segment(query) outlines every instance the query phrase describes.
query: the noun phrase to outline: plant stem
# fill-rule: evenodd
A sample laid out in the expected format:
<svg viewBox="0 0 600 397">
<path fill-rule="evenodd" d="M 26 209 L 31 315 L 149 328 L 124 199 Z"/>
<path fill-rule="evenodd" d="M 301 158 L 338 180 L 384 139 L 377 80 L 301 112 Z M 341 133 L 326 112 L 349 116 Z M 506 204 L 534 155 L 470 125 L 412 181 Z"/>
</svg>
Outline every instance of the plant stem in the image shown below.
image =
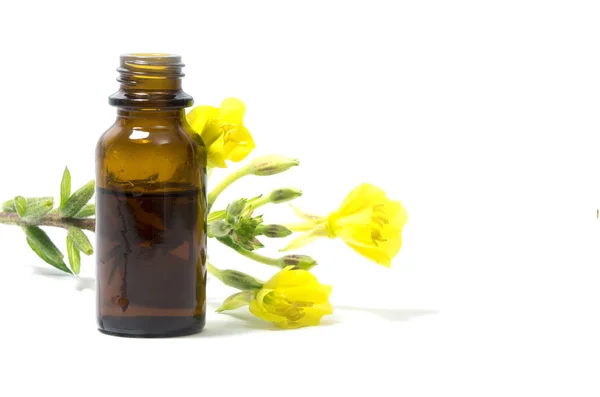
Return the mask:
<svg viewBox="0 0 600 397">
<path fill-rule="evenodd" d="M 270 203 L 270 198 L 267 194 L 267 196 L 263 195 L 263 196 L 257 199 L 250 204 L 249 203 L 248 208 L 252 208 L 253 210 L 262 206 L 266 204 Z"/>
<path fill-rule="evenodd" d="M 246 166 L 237 171 L 233 172 L 224 179 L 213 189 L 208 196 L 207 203 L 208 210 L 209 212 L 218 196 L 229 186 L 236 181 L 241 178 L 249 174 L 250 166 Z"/>
<path fill-rule="evenodd" d="M 0 224 L 3 224 L 19 226 L 45 226 L 58 227 L 66 229 L 71 226 L 75 226 L 82 229 L 94 232 L 95 230 L 95 219 L 63 218 L 55 214 L 50 214 L 34 221 L 26 221 L 20 218 L 17 213 L 12 213 L 0 212 Z"/>
<path fill-rule="evenodd" d="M 253 251 L 250 251 L 238 246 L 234 243 L 227 237 L 216 238 L 218 241 L 231 248 L 243 256 L 258 262 L 275 267 L 282 268 L 282 263 L 281 259 L 277 258 L 271 258 L 257 253 Z"/>
<path fill-rule="evenodd" d="M 310 222 L 303 222 L 305 223 L 285 224 L 283 225 L 294 232 L 298 232 L 309 231 L 313 229 L 318 225 L 314 223 Z"/>
</svg>

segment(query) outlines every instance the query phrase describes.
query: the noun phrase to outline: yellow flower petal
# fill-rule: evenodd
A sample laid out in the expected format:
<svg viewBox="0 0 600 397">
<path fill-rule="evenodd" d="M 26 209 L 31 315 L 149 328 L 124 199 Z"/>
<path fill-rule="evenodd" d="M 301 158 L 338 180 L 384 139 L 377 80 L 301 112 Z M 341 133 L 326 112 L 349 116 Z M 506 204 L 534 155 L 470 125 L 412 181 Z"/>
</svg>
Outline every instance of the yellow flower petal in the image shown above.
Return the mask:
<svg viewBox="0 0 600 397">
<path fill-rule="evenodd" d="M 333 313 L 328 298 L 331 292 L 331 286 L 320 284 L 315 276 L 305 270 L 293 270 L 290 265 L 272 277 L 257 294 L 255 299 L 249 305 L 250 312 L 260 318 L 274 323 L 283 328 L 296 328 L 308 325 L 318 325 L 322 316 Z"/>
<path fill-rule="evenodd" d="M 186 118 L 189 125 L 193 128 L 196 133 L 201 134 L 205 128 L 208 123 L 218 118 L 219 112 L 217 108 L 210 106 L 196 106 L 187 114 Z"/>
<path fill-rule="evenodd" d="M 223 152 L 225 153 L 225 157 L 230 160 L 236 162 L 242 161 L 255 147 L 254 141 L 248 130 L 243 126 L 239 126 L 228 133 L 224 134 Z"/>
<path fill-rule="evenodd" d="M 243 118 L 246 110 L 243 102 L 235 98 L 226 98 L 222 103 L 220 108 L 209 106 L 198 106 L 191 110 L 186 117 L 188 123 L 196 133 L 200 135 L 207 149 L 208 155 L 208 168 L 216 167 L 223 168 L 227 167 L 227 161 L 240 162 L 256 147 L 251 134 L 243 124 Z"/>
<path fill-rule="evenodd" d="M 221 121 L 230 124 L 241 125 L 243 122 L 243 117 L 245 113 L 246 109 L 244 102 L 236 98 L 227 98 L 222 101 L 220 109 L 220 115 L 219 117 Z"/>
<path fill-rule="evenodd" d="M 382 189 L 370 184 L 363 183 L 351 191 L 341 205 L 337 212 L 339 217 L 347 216 L 383 201 L 387 201 L 386 194 Z"/>
<path fill-rule="evenodd" d="M 408 219 L 406 211 L 400 202 L 390 200 L 382 189 L 368 184 L 362 184 L 353 190 L 346 198 L 338 210 L 331 213 L 328 219 L 328 225 L 332 235 L 338 237 L 346 243 L 354 250 L 365 257 L 379 264 L 389 267 L 393 258 L 398 254 L 402 245 L 402 230 Z"/>
</svg>

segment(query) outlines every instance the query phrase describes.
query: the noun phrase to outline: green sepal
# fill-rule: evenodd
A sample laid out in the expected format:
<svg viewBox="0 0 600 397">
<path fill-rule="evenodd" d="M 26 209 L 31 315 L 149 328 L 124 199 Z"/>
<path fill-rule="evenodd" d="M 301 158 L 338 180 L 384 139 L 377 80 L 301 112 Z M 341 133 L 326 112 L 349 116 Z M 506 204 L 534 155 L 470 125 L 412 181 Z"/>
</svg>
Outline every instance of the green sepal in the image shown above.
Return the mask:
<svg viewBox="0 0 600 397">
<path fill-rule="evenodd" d="M 240 307 L 247 306 L 254 298 L 254 293 L 251 291 L 242 291 L 232 295 L 225 299 L 220 307 L 215 312 L 221 312 L 236 309 Z"/>
</svg>

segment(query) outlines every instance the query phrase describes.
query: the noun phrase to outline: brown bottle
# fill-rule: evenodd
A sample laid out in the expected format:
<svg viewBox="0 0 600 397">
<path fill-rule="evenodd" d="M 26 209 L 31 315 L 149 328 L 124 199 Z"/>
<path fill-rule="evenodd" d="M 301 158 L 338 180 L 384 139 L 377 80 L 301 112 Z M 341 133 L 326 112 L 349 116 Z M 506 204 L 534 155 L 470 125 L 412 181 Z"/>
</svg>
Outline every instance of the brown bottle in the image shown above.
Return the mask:
<svg viewBox="0 0 600 397">
<path fill-rule="evenodd" d="M 182 65 L 180 56 L 164 54 L 129 54 L 121 56 L 119 71 L 120 90 L 108 98 L 110 104 L 118 108 L 117 121 L 100 137 L 96 150 L 96 203 L 97 311 L 99 331 L 114 335 L 144 337 L 164 337 L 190 334 L 200 331 L 205 324 L 206 256 L 206 150 L 200 138 L 191 135 L 183 109 L 192 105 L 193 98 L 181 90 Z"/>
</svg>

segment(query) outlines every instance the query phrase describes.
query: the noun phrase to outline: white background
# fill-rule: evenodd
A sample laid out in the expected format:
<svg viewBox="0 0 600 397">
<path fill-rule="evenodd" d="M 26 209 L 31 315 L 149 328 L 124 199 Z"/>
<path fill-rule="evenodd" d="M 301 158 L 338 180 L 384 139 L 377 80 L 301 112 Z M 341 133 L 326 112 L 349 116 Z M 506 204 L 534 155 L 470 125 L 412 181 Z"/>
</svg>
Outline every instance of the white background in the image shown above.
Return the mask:
<svg viewBox="0 0 600 397">
<path fill-rule="evenodd" d="M 94 259 L 84 258 L 82 280 L 59 276 L 30 252 L 20 229 L 0 225 L 1 266 L 0 289 L 0 396 L 57 393 L 63 396 L 112 395 L 345 395 L 348 391 L 392 396 L 598 396 L 600 392 L 599 260 L 600 226 L 594 214 L 600 203 L 598 139 L 600 102 L 600 10 L 596 1 L 568 1 L 258 2 L 58 2 L 5 2 L 0 5 L 0 167 L 2 174 L 0 197 L 57 195 L 63 166 L 71 168 L 74 188 L 93 178 L 94 143 L 116 117 L 106 98 L 118 89 L 115 77 L 121 52 L 167 52 L 181 54 L 186 65 L 185 89 L 200 104 L 218 105 L 227 96 L 239 97 L 247 104 L 246 123 L 257 141 L 256 154 L 280 153 L 300 158 L 302 166 L 278 177 L 247 179 L 224 194 L 221 204 L 240 196 L 251 196 L 286 184 L 304 189 L 297 206 L 327 215 L 360 182 L 374 183 L 405 204 L 409 214 L 402 250 L 389 270 L 360 258 L 340 241 L 321 241 L 303 250 L 321 262 L 314 272 L 322 282 L 333 284 L 335 313 L 320 327 L 280 332 L 241 311 L 233 316 L 214 314 L 214 310 L 231 291 L 210 280 L 208 326 L 199 336 L 165 340 L 140 340 L 109 337 L 96 332 L 93 284 Z M 248 261 L 213 243 L 209 251 L 214 264 L 268 277 L 272 270 Z M 291 214 L 280 208 L 267 208 L 267 220 L 277 221 Z M 51 235 L 64 245 L 64 232 L 53 230 Z M 266 253 L 277 255 L 278 242 Z"/>
</svg>

